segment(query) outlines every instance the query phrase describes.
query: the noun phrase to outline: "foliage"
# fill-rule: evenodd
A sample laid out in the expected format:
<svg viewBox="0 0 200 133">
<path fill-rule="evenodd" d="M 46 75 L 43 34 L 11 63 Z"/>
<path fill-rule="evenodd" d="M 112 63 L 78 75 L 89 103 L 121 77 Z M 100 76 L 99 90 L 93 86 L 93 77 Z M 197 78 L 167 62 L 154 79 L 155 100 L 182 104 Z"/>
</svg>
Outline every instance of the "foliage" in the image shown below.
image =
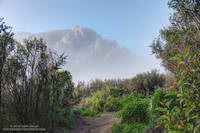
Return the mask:
<svg viewBox="0 0 200 133">
<path fill-rule="evenodd" d="M 160 112 L 156 109 L 159 108 L 163 107 L 161 103 L 162 102 L 163 102 L 165 97 L 166 91 L 163 89 L 157 89 L 154 93 L 151 99 L 151 102 L 150 107 L 151 105 L 150 114 L 150 123 L 151 123 L 150 125 L 152 129 L 156 128 L 154 127 L 157 126 L 157 121 L 160 116 Z"/>
<path fill-rule="evenodd" d="M 62 70 L 64 71 L 59 71 L 54 74 L 53 79 L 55 83 L 56 88 L 55 88 L 54 92 L 55 90 L 54 99 L 54 103 L 58 104 L 65 105 L 69 104 L 70 101 L 72 101 L 72 97 L 74 97 L 72 95 L 74 87 L 74 85 L 72 81 L 72 77 L 70 73 L 70 72 L 66 71 L 68 70 Z"/>
<path fill-rule="evenodd" d="M 131 83 L 132 87 L 130 88 L 129 89 L 130 92 L 140 93 L 146 95 L 148 95 L 152 93 L 156 88 L 163 87 L 165 82 L 165 76 L 163 74 L 159 74 L 157 70 L 152 70 L 151 72 L 143 73 L 137 75 L 133 78 L 132 78 L 130 82 L 133 82 Z"/>
<path fill-rule="evenodd" d="M 148 95 L 152 93 L 153 93 L 156 88 L 163 87 L 165 84 L 165 75 L 158 72 L 158 70 L 152 70 L 152 71 L 139 74 L 134 77 L 130 79 L 113 79 L 107 80 L 109 79 L 103 80 L 93 80 L 86 84 L 86 83 L 81 81 L 79 82 L 78 83 L 74 90 L 74 97 L 77 99 L 81 99 L 85 97 L 88 97 L 92 95 L 92 93 L 103 90 L 107 88 L 110 90 L 110 95 L 116 97 L 121 97 L 129 93 L 140 93 L 144 95 Z"/>
<path fill-rule="evenodd" d="M 102 112 L 104 108 L 104 106 L 107 101 L 109 95 L 108 91 L 104 90 L 100 91 L 98 91 L 94 93 L 89 97 L 86 98 L 81 101 L 81 105 L 84 107 L 86 107 L 92 110 L 93 111 L 98 112 Z"/>
<path fill-rule="evenodd" d="M 54 120 L 55 119 L 57 125 L 60 126 L 66 127 L 70 129 L 74 128 L 75 124 L 75 116 L 73 112 L 66 108 L 60 107 L 56 107 L 55 109 L 54 116 L 55 114 L 54 118 L 55 116 Z"/>
<path fill-rule="evenodd" d="M 0 118 L 3 122 L 7 119 L 9 124 L 30 124 L 34 123 L 41 126 L 46 128 L 49 132 L 53 130 L 54 126 L 58 123 L 65 123 L 70 122 L 67 124 L 72 123 L 72 114 L 65 112 L 70 112 L 68 101 L 72 96 L 73 86 L 71 74 L 67 71 L 59 71 L 65 63 L 66 57 L 64 54 L 59 55 L 54 51 L 48 49 L 46 44 L 43 39 L 33 38 L 26 39 L 23 43 L 17 42 L 13 39 L 13 34 L 9 26 L 6 26 L 2 19 L 0 19 L 0 100 L 0 112 L 2 112 Z M 2 105 L 7 110 L 3 112 Z M 10 116 L 9 120 L 6 116 Z M 4 125 L 2 122 L 1 125 Z"/>
<path fill-rule="evenodd" d="M 112 133 L 144 133 L 147 127 L 147 125 L 143 124 L 117 124 L 115 123 L 112 128 Z"/>
<path fill-rule="evenodd" d="M 193 44 L 191 45 L 195 46 L 197 49 L 199 45 L 199 38 L 200 32 L 199 28 L 200 24 L 200 12 L 199 8 L 200 6 L 200 2 L 197 0 L 169 0 L 168 4 L 170 8 L 174 9 L 175 10 L 171 16 L 170 19 L 171 25 L 167 28 L 163 28 L 160 32 L 160 36 L 155 40 L 154 41 L 151 46 L 152 48 L 152 53 L 156 55 L 157 58 L 162 59 L 163 64 L 167 69 L 171 71 L 171 67 L 167 64 L 172 62 L 174 62 L 167 59 L 176 56 L 176 51 L 174 51 L 174 47 L 183 47 Z"/>
<path fill-rule="evenodd" d="M 79 112 L 82 116 L 98 116 L 100 114 L 97 112 L 95 112 L 90 109 L 80 109 Z"/>
<path fill-rule="evenodd" d="M 166 95 L 168 92 L 168 90 L 167 90 L 163 88 L 161 89 L 157 89 L 154 93 L 151 98 L 151 102 L 150 117 L 150 125 L 149 125 L 152 131 L 153 130 L 163 130 L 162 126 L 159 126 L 160 121 L 159 118 L 163 113 L 162 110 L 166 107 L 162 104 L 166 101 L 171 101 L 171 106 L 170 104 L 169 109 L 171 109 L 178 105 L 177 100 L 176 102 L 177 98 L 177 97 L 173 95 L 174 96 L 170 95 Z M 172 90 L 170 93 L 174 93 Z"/>
<path fill-rule="evenodd" d="M 105 111 L 114 112 L 116 112 L 120 110 L 122 106 L 121 102 L 119 101 L 121 100 L 113 97 L 110 97 L 104 107 Z"/>
<path fill-rule="evenodd" d="M 45 42 L 42 39 L 32 38 L 28 40 L 25 40 L 23 45 L 17 43 L 15 51 L 9 58 L 6 63 L 6 68 L 4 72 L 6 79 L 4 80 L 5 86 L 5 94 L 9 96 L 5 101 L 9 102 L 7 106 L 12 106 L 13 111 L 16 118 L 20 123 L 29 123 L 33 122 L 45 127 L 48 129 L 52 127 L 52 123 L 51 119 L 52 119 L 53 107 L 58 103 L 55 100 L 57 94 L 57 89 L 64 89 L 58 87 L 54 76 L 59 69 L 65 62 L 65 57 L 62 55 L 58 55 L 54 52 L 47 49 Z"/>
<path fill-rule="evenodd" d="M 162 112 L 159 119 L 160 125 L 166 128 L 166 132 L 191 132 L 195 133 L 200 132 L 199 109 L 199 81 L 199 70 L 200 50 L 199 46 L 200 24 L 200 9 L 199 11 L 200 3 L 198 0 L 169 0 L 169 7 L 175 10 L 170 19 L 171 25 L 167 28 L 161 30 L 159 39 L 153 42 L 152 46 L 152 51 L 158 58 L 162 59 L 163 65 L 169 70 L 175 74 L 176 78 L 176 82 L 174 86 L 168 88 L 173 88 L 165 95 L 176 97 L 175 102 L 171 99 L 165 99 L 161 104 L 163 106 L 157 109 Z M 174 103 L 179 103 L 177 104 L 174 107 Z"/>
<path fill-rule="evenodd" d="M 146 99 L 142 99 L 129 96 L 128 98 L 127 98 L 123 101 L 124 105 L 120 111 L 118 113 L 118 117 L 121 118 L 122 122 L 129 123 L 148 123 L 149 121 L 149 103 Z M 129 101 L 130 102 L 125 102 L 125 101 Z M 133 100 L 133 101 L 131 100 L 132 98 Z"/>
<path fill-rule="evenodd" d="M 138 101 L 142 99 L 143 97 L 144 99 L 143 95 L 139 94 L 129 94 L 131 95 L 124 96 L 120 101 L 120 102 L 123 108 L 127 103 L 130 103 Z"/>
<path fill-rule="evenodd" d="M 125 92 L 125 90 L 121 88 L 111 88 L 110 91 L 110 95 L 114 97 L 118 97 L 122 96 Z"/>
<path fill-rule="evenodd" d="M 74 97 L 78 99 L 80 99 L 84 97 L 88 97 L 92 95 L 91 94 L 101 90 L 104 90 L 106 88 L 120 88 L 120 92 L 121 91 L 122 91 L 121 89 L 124 88 L 125 84 L 124 85 L 124 80 L 120 79 L 107 79 L 103 80 L 97 79 L 95 80 L 91 80 L 90 82 L 86 83 L 83 81 L 79 81 L 74 90 Z M 115 89 L 114 90 L 115 92 Z"/>
<path fill-rule="evenodd" d="M 15 42 L 13 38 L 14 33 L 12 31 L 10 26 L 7 26 L 3 20 L 3 18 L 0 18 L 0 109 L 2 105 L 2 94 L 4 90 L 3 85 L 4 74 L 5 68 L 6 63 L 8 58 L 11 54 L 14 49 L 15 46 Z"/>
<path fill-rule="evenodd" d="M 166 92 L 167 94 L 166 90 L 162 89 L 157 89 L 153 95 L 152 98 L 152 108 L 155 109 L 156 109 L 156 108 L 161 106 L 161 102 L 165 99 Z"/>
<path fill-rule="evenodd" d="M 169 59 L 177 62 L 173 65 L 172 69 L 174 72 L 179 78 L 177 82 L 176 87 L 179 88 L 178 90 L 173 93 L 169 92 L 169 93 L 165 95 L 174 95 L 178 97 L 177 101 L 180 105 L 173 107 L 171 110 L 170 106 L 173 104 L 170 100 L 166 100 L 164 103 L 163 101 L 164 108 L 162 108 L 163 112 L 163 114 L 160 119 L 162 124 L 163 124 L 168 131 L 172 131 L 191 132 L 198 132 L 200 131 L 199 110 L 200 106 L 199 105 L 199 66 L 199 56 L 200 49 L 196 49 L 194 52 L 194 47 L 190 46 L 181 51 L 179 51 L 175 57 Z"/>
</svg>

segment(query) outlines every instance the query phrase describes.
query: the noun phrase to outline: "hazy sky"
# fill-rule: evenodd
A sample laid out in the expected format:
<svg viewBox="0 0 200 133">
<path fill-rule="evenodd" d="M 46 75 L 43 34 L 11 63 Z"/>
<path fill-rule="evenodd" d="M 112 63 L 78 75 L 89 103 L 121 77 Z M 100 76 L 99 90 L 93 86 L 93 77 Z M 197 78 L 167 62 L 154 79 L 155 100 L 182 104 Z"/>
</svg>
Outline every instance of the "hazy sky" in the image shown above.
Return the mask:
<svg viewBox="0 0 200 133">
<path fill-rule="evenodd" d="M 158 34 L 159 30 L 164 26 L 168 25 L 168 18 L 170 11 L 167 6 L 167 0 L 0 0 L 0 16 L 5 18 L 7 24 L 11 25 L 15 31 L 33 32 L 33 33 L 51 30 L 60 29 L 68 29 L 78 25 L 78 26 L 91 28 L 101 35 L 102 37 L 113 40 L 116 40 L 120 45 L 128 48 L 135 53 L 146 55 L 150 55 L 150 50 L 148 47 L 152 41 Z"/>
</svg>

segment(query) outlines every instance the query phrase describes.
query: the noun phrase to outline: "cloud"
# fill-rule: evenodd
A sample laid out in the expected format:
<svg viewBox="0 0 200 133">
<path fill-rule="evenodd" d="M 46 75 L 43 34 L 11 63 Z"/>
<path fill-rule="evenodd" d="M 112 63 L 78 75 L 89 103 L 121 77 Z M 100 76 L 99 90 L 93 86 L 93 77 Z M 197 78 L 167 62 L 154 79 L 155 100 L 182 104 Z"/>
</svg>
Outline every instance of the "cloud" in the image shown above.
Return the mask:
<svg viewBox="0 0 200 133">
<path fill-rule="evenodd" d="M 15 38 L 20 41 L 25 38 L 32 36 L 41 37 L 45 39 L 49 47 L 56 50 L 60 53 L 64 52 L 64 53 L 68 55 L 68 59 L 67 63 L 65 67 L 70 70 L 73 76 L 74 81 L 83 80 L 87 81 L 91 79 L 98 78 L 104 79 L 105 78 L 126 78 L 133 77 L 135 74 L 156 68 L 161 68 L 159 62 L 150 56 L 148 57 L 144 57 L 140 55 L 136 55 L 126 48 L 120 47 L 117 42 L 112 40 L 104 39 L 96 32 L 88 28 L 79 27 L 77 26 L 72 29 L 66 30 L 58 30 L 39 33 L 34 34 L 21 32 L 22 33 L 16 33 Z"/>
</svg>

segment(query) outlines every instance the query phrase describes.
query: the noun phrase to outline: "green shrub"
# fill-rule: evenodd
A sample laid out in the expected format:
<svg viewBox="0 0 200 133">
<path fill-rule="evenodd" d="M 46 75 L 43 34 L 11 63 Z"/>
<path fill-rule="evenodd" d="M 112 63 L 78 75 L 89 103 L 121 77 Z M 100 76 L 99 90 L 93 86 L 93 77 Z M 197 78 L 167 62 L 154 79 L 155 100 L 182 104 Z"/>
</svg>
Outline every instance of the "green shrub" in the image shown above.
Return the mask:
<svg viewBox="0 0 200 133">
<path fill-rule="evenodd" d="M 165 98 L 166 91 L 163 89 L 157 89 L 154 93 L 152 97 L 152 108 L 154 109 L 160 106 L 161 106 L 161 100 L 162 102 Z"/>
<path fill-rule="evenodd" d="M 143 95 L 131 94 L 129 95 L 128 95 L 124 97 L 120 100 L 120 102 L 123 108 L 127 103 L 137 102 L 135 101 L 141 100 L 141 96 Z"/>
<path fill-rule="evenodd" d="M 121 88 L 111 88 L 110 91 L 110 95 L 114 97 L 118 97 L 123 95 L 125 92 L 125 90 Z"/>
<path fill-rule="evenodd" d="M 147 123 L 149 120 L 149 102 L 146 100 L 141 99 L 137 99 L 137 100 L 131 102 L 127 102 L 122 109 L 118 112 L 118 116 L 121 118 L 122 122 L 131 123 Z"/>
<path fill-rule="evenodd" d="M 151 100 L 151 111 L 152 121 L 155 121 L 159 116 L 159 110 L 158 112 L 157 108 L 162 107 L 161 103 L 165 98 L 166 91 L 162 89 L 157 89 L 154 93 Z"/>
<path fill-rule="evenodd" d="M 130 124 L 114 124 L 112 128 L 112 133 L 144 133 L 147 127 L 145 124 L 134 124 L 136 125 Z"/>
<path fill-rule="evenodd" d="M 106 105 L 105 103 L 105 108 L 104 106 L 105 111 L 114 112 L 119 111 L 121 109 L 122 105 L 119 99 L 111 97 L 110 97 L 107 103 Z"/>
<path fill-rule="evenodd" d="M 72 129 L 75 125 L 75 116 L 73 112 L 68 109 L 64 108 L 58 108 L 60 107 L 56 108 L 55 113 L 55 120 L 57 124 L 57 125 L 66 127 L 70 129 Z"/>
<path fill-rule="evenodd" d="M 73 112 L 70 112 L 66 117 L 64 120 L 65 126 L 71 129 L 74 128 L 75 124 L 75 116 Z"/>
<path fill-rule="evenodd" d="M 163 106 L 162 105 L 161 103 L 165 98 L 166 90 L 162 89 L 158 89 L 153 93 L 155 94 L 152 94 L 150 105 L 150 108 L 149 115 L 150 113 L 149 117 L 150 115 L 149 120 L 149 126 L 151 129 L 152 130 L 156 130 L 156 129 L 158 125 L 157 126 L 157 121 L 160 116 L 160 112 L 156 109 Z"/>
<path fill-rule="evenodd" d="M 80 109 L 79 112 L 82 116 L 98 116 L 100 114 L 97 112 L 95 112 L 90 109 Z"/>
<path fill-rule="evenodd" d="M 127 88 L 129 92 L 134 93 L 140 93 L 146 95 L 148 95 L 154 92 L 154 90 L 160 87 L 163 87 L 165 82 L 165 77 L 164 75 L 159 73 L 158 70 L 151 70 L 153 71 L 138 74 L 134 77 L 128 81 L 128 85 L 129 84 Z"/>
<path fill-rule="evenodd" d="M 157 58 L 162 59 L 162 64 L 169 70 L 174 73 L 177 79 L 173 89 L 173 91 L 166 93 L 167 96 L 171 95 L 172 96 L 177 97 L 177 102 L 181 105 L 175 106 L 171 104 L 175 103 L 170 99 L 166 100 L 161 104 L 165 107 L 159 109 L 162 113 L 160 120 L 161 125 L 165 128 L 166 132 L 171 133 L 175 133 L 179 132 L 186 133 L 200 133 L 200 111 L 199 113 L 200 106 L 199 102 L 200 96 L 199 90 L 200 86 L 200 62 L 199 31 L 200 23 L 190 14 L 195 14 L 196 16 L 200 15 L 199 9 L 200 5 L 199 0 L 192 1 L 188 0 L 169 0 L 168 3 L 169 7 L 175 11 L 170 17 L 171 25 L 162 29 L 159 36 L 160 36 L 152 45 L 152 51 L 156 56 Z M 187 21 L 184 20 L 187 19 Z"/>
<path fill-rule="evenodd" d="M 107 101 L 108 97 L 109 98 L 108 94 L 109 96 L 109 92 L 105 90 L 100 90 L 102 91 L 98 91 L 94 93 L 89 97 L 88 97 L 81 101 L 81 106 L 84 108 L 88 108 L 92 110 L 93 111 L 98 112 L 102 112 L 104 110 L 104 106 Z"/>
</svg>

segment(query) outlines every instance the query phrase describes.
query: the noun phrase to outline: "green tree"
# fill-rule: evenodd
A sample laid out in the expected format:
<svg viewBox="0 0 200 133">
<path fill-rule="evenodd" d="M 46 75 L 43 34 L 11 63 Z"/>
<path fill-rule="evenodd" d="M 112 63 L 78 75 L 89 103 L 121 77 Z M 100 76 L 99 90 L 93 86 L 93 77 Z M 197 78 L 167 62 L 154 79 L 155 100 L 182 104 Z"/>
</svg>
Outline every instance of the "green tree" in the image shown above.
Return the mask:
<svg viewBox="0 0 200 133">
<path fill-rule="evenodd" d="M 163 87 L 165 82 L 165 76 L 162 74 L 158 73 L 158 70 L 151 70 L 153 71 L 149 72 L 138 74 L 133 78 L 129 80 L 131 81 L 128 82 L 132 82 L 128 85 L 130 85 L 129 91 L 137 93 L 142 93 L 140 94 L 148 95 L 153 92 L 154 92 L 154 90 L 160 87 Z"/>
<path fill-rule="evenodd" d="M 162 114 L 159 119 L 161 124 L 166 130 L 166 132 L 172 132 L 195 133 L 200 132 L 200 124 L 199 117 L 200 119 L 199 110 L 200 106 L 199 105 L 199 82 L 200 76 L 199 71 L 199 67 L 200 39 L 200 0 L 169 0 L 168 4 L 170 8 L 174 9 L 174 13 L 171 15 L 170 19 L 171 25 L 168 27 L 161 30 L 159 38 L 153 42 L 152 46 L 152 51 L 156 56 L 157 58 L 162 59 L 163 65 L 169 70 L 175 74 L 177 81 L 174 86 L 169 87 L 166 96 L 172 96 L 177 97 L 176 101 L 178 104 L 172 108 L 170 107 L 174 102 L 170 99 L 166 99 L 161 103 L 163 107 L 158 109 Z"/>
<path fill-rule="evenodd" d="M 15 42 L 13 38 L 13 34 L 14 35 L 11 29 L 11 27 L 7 26 L 3 20 L 3 18 L 0 18 L 0 108 L 2 104 L 2 96 L 3 86 L 3 82 L 2 84 L 4 74 L 3 73 L 7 58 L 11 53 L 11 52 L 14 48 L 14 42 Z"/>
<path fill-rule="evenodd" d="M 59 104 L 65 105 L 69 104 L 70 100 L 72 100 L 72 96 L 74 85 L 72 81 L 72 76 L 69 71 L 63 70 L 65 71 L 60 71 L 55 73 L 54 78 L 55 85 L 56 90 L 54 90 L 55 92 L 54 97 L 56 101 Z"/>
<path fill-rule="evenodd" d="M 182 48 L 183 50 L 185 46 L 193 44 L 192 45 L 196 47 L 193 49 L 200 48 L 199 44 L 200 40 L 199 41 L 200 29 L 199 31 L 200 23 L 200 4 L 199 0 L 169 0 L 168 4 L 170 8 L 174 9 L 174 12 L 170 17 L 169 19 L 171 23 L 170 27 L 164 28 L 160 31 L 160 36 L 155 40 L 153 42 L 151 46 L 152 50 L 152 53 L 156 55 L 157 58 L 162 59 L 162 62 L 165 67 L 169 70 L 171 70 L 172 64 L 174 61 L 167 60 L 171 57 L 173 57 L 178 53 L 177 48 L 181 50 Z"/>
<path fill-rule="evenodd" d="M 59 55 L 55 52 L 48 49 L 45 42 L 42 39 L 32 38 L 29 39 L 24 41 L 23 45 L 19 43 L 17 44 L 15 49 L 12 54 L 8 59 L 6 63 L 5 70 L 6 79 L 5 82 L 6 90 L 6 94 L 10 97 L 7 97 L 7 106 L 12 107 L 12 121 L 16 120 L 20 124 L 32 124 L 34 123 L 39 125 L 42 127 L 46 127 L 49 131 L 53 130 L 55 123 L 55 118 L 54 116 L 55 112 L 55 108 L 58 103 L 54 101 L 56 97 L 58 99 L 63 102 L 65 97 L 70 95 L 66 95 L 62 96 L 56 92 L 63 90 L 64 94 L 71 93 L 72 86 L 71 77 L 68 71 L 63 72 L 59 72 L 59 69 L 64 65 L 66 57 L 63 54 Z M 65 104 L 62 102 L 60 102 L 60 104 Z M 71 90 L 68 92 L 66 91 Z"/>
</svg>

